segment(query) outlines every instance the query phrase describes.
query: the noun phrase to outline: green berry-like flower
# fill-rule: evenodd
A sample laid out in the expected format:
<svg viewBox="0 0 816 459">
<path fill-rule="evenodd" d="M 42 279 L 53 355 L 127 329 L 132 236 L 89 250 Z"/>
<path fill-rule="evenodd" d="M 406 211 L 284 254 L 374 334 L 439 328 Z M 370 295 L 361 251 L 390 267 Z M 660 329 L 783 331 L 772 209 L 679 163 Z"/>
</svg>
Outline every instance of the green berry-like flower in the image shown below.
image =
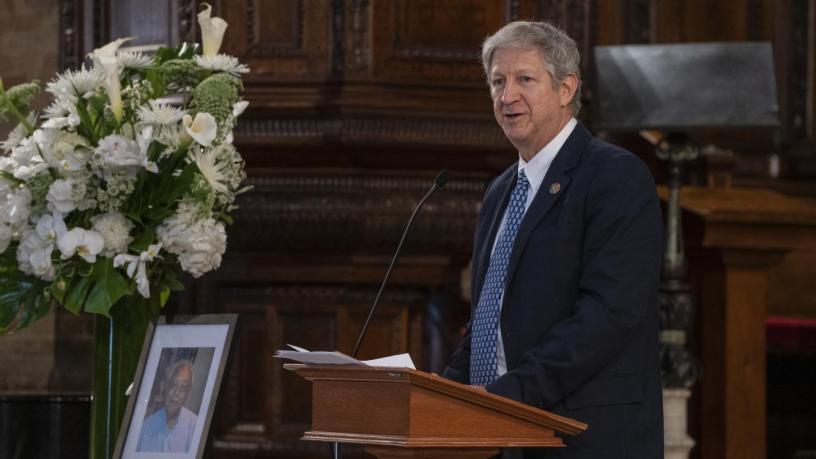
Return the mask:
<svg viewBox="0 0 816 459">
<path fill-rule="evenodd" d="M 37 79 L 29 83 L 20 84 L 12 87 L 5 91 L 5 97 L 0 98 L 0 121 L 7 121 L 14 117 L 14 109 L 23 114 L 29 113 L 30 109 L 30 105 L 33 100 L 40 92 L 40 84 Z M 9 106 L 10 103 L 14 106 Z"/>
<path fill-rule="evenodd" d="M 200 112 L 206 112 L 212 114 L 220 125 L 232 114 L 232 105 L 239 100 L 238 90 L 243 88 L 240 79 L 226 73 L 217 73 L 207 78 L 203 81 L 193 90 L 190 108 L 193 116 Z"/>
<path fill-rule="evenodd" d="M 196 65 L 194 61 L 187 59 L 174 59 L 163 63 L 159 69 L 160 75 L 168 88 L 181 89 L 195 87 L 201 80 L 201 69 Z"/>
</svg>

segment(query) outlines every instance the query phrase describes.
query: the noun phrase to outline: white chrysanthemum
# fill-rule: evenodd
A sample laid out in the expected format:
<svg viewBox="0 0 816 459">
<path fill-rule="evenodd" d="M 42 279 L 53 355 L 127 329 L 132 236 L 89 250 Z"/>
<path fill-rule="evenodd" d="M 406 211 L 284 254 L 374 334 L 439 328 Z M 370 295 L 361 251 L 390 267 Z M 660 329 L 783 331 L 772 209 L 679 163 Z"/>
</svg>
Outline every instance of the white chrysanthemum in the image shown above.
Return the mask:
<svg viewBox="0 0 816 459">
<path fill-rule="evenodd" d="M 195 277 L 199 277 L 203 274 L 219 267 L 226 248 L 226 232 L 223 224 L 209 218 L 197 222 L 186 231 L 181 239 L 183 250 L 177 256 L 182 269 Z"/>
<path fill-rule="evenodd" d="M 57 99 L 44 110 L 44 118 L 47 120 L 43 123 L 42 127 L 46 129 L 62 129 L 66 127 L 75 127 L 82 123 L 77 111 L 76 105 L 71 101 L 61 99 Z"/>
<path fill-rule="evenodd" d="M 146 124 L 163 125 L 167 125 L 174 124 L 180 121 L 186 113 L 184 110 L 165 104 L 152 100 L 149 106 L 142 106 L 137 109 L 137 114 L 141 122 Z"/>
<path fill-rule="evenodd" d="M 62 74 L 58 74 L 56 78 L 47 84 L 46 90 L 57 98 L 74 101 L 79 97 L 89 97 L 102 83 L 104 75 L 95 68 L 85 69 L 84 67 L 76 71 L 68 70 Z"/>
<path fill-rule="evenodd" d="M 134 225 L 128 219 L 118 212 L 114 212 L 96 216 L 92 218 L 93 229 L 101 235 L 104 241 L 104 249 L 102 254 L 110 259 L 118 253 L 126 252 L 132 240 L 130 233 Z"/>
<path fill-rule="evenodd" d="M 227 164 L 223 162 L 218 161 L 218 153 L 217 149 L 195 149 L 191 156 L 193 160 L 211 188 L 218 193 L 226 193 L 228 190 L 226 183 L 226 178 L 223 172 Z"/>
<path fill-rule="evenodd" d="M 147 69 L 153 65 L 153 59 L 139 52 L 122 51 L 117 54 L 117 60 L 119 61 L 119 65 L 123 68 L 140 69 Z"/>
<path fill-rule="evenodd" d="M 203 68 L 208 70 L 224 72 L 237 76 L 248 73 L 250 71 L 249 67 L 244 64 L 240 63 L 238 59 L 230 55 L 224 54 L 219 54 L 211 56 L 205 56 L 199 55 L 195 56 L 195 60 L 196 64 Z"/>
<path fill-rule="evenodd" d="M 188 228 L 192 226 L 199 217 L 200 210 L 195 203 L 187 202 L 181 202 L 175 214 L 167 218 L 157 228 L 157 233 L 158 239 L 166 250 L 171 253 L 177 254 L 183 251 L 182 237 Z"/>
</svg>

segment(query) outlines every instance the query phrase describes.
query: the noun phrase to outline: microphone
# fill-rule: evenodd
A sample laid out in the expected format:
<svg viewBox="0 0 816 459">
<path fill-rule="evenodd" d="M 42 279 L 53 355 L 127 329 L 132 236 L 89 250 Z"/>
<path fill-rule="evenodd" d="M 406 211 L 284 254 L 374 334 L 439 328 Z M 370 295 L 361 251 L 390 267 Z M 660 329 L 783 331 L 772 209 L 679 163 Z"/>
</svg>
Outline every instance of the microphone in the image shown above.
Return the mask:
<svg viewBox="0 0 816 459">
<path fill-rule="evenodd" d="M 431 195 L 446 184 L 448 177 L 448 171 L 443 169 L 439 172 L 434 181 L 434 184 L 420 201 L 413 211 L 403 232 L 400 240 L 386 273 L 379 290 L 370 309 L 368 316 L 364 324 L 353 351 L 352 357 L 356 358 L 361 344 L 375 311 L 381 295 L 387 283 L 393 268 L 399 256 L 402 246 L 414 219 L 420 208 Z"/>
</svg>

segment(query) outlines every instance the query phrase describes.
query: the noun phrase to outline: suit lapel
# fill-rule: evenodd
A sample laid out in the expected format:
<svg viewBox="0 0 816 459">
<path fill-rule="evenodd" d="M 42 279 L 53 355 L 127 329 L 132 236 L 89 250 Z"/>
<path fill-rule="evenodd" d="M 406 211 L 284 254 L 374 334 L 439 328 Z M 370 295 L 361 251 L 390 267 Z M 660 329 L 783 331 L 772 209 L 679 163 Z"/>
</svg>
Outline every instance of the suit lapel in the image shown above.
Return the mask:
<svg viewBox="0 0 816 459">
<path fill-rule="evenodd" d="M 505 291 L 509 285 L 524 249 L 532 232 L 557 201 L 565 192 L 571 178 L 565 174 L 576 166 L 586 146 L 591 139 L 591 135 L 579 121 L 574 129 L 554 159 L 531 204 L 524 216 L 514 243 L 505 280 Z M 551 186 L 558 186 L 559 189 L 552 192 Z"/>
<path fill-rule="evenodd" d="M 474 296 L 472 301 L 474 309 L 478 302 L 484 280 L 498 229 L 502 220 L 503 215 L 509 200 L 512 189 L 516 181 L 518 166 L 517 162 L 500 177 L 496 185 L 499 197 L 490 219 L 490 228 L 485 240 L 481 245 L 477 260 L 474 261 L 478 271 L 473 291 Z"/>
</svg>

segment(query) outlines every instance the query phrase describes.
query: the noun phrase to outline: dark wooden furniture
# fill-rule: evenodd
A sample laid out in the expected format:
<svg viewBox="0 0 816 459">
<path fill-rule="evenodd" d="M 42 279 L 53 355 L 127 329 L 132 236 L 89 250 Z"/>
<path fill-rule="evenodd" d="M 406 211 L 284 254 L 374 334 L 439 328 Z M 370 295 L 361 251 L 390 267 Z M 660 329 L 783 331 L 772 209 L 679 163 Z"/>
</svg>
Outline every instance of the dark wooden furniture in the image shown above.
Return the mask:
<svg viewBox="0 0 816 459">
<path fill-rule="evenodd" d="M 718 189 L 687 187 L 681 191 L 681 205 L 686 213 L 684 227 L 689 247 L 690 271 L 700 293 L 699 320 L 699 354 L 703 361 L 703 377 L 696 387 L 699 392 L 700 411 L 698 439 L 702 458 L 748 458 L 765 459 L 766 452 L 766 329 L 769 270 L 780 262 L 788 251 L 816 248 L 816 207 L 806 201 L 767 190 L 734 188 Z"/>
<path fill-rule="evenodd" d="M 303 435 L 304 440 L 366 444 L 366 451 L 381 459 L 402 457 L 483 459 L 498 454 L 498 447 L 563 447 L 564 443 L 557 435 L 565 434 L 576 435 L 587 429 L 586 424 L 541 410 L 468 386 L 417 370 L 328 365 L 314 366 L 286 365 L 313 383 L 312 429 Z"/>
</svg>

